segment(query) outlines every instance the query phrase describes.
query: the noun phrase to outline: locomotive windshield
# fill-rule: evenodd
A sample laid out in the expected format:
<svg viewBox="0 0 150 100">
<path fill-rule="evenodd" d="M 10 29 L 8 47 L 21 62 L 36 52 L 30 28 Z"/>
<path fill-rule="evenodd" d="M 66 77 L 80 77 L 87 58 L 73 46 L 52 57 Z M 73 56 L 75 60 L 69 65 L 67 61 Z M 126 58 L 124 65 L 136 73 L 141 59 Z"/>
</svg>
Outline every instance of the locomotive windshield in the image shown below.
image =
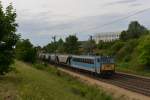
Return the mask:
<svg viewBox="0 0 150 100">
<path fill-rule="evenodd" d="M 96 61 L 103 63 L 114 63 L 114 58 L 109 56 L 105 56 L 98 58 L 98 60 Z"/>
</svg>

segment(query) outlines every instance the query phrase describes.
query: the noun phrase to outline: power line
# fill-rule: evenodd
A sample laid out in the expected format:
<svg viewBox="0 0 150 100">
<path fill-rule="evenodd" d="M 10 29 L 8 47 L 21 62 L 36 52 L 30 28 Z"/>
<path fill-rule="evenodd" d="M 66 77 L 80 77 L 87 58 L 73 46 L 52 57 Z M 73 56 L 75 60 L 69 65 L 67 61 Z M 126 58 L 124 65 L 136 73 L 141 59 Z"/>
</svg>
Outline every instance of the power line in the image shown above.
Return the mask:
<svg viewBox="0 0 150 100">
<path fill-rule="evenodd" d="M 102 26 L 98 26 L 94 28 L 91 29 L 99 28 L 102 28 L 106 26 L 108 26 L 119 21 L 121 21 L 128 18 L 139 14 L 147 11 L 150 10 L 150 8 L 146 8 L 146 9 L 139 11 L 138 11 L 133 14 L 123 17 L 108 23 L 101 25 Z"/>
<path fill-rule="evenodd" d="M 98 29 L 103 28 L 105 28 L 103 27 L 108 26 L 112 24 L 123 20 L 128 18 L 139 14 L 147 11 L 150 10 L 150 8 L 146 8 L 146 9 L 141 10 L 129 15 L 115 20 L 107 23 L 100 26 L 92 27 L 94 28 L 90 28 L 88 29 L 93 29 L 100 28 Z M 53 38 L 54 39 L 56 36 L 53 37 Z M 60 37 L 61 37 L 61 36 L 60 35 Z"/>
</svg>

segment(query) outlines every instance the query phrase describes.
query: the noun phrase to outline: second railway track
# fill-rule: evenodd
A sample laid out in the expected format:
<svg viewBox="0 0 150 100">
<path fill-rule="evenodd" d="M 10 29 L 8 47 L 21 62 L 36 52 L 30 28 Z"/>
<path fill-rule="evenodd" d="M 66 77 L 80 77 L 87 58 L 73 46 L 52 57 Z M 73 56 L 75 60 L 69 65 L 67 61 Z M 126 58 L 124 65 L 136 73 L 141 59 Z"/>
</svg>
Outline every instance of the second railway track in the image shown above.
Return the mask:
<svg viewBox="0 0 150 100">
<path fill-rule="evenodd" d="M 83 74 L 87 76 L 97 80 L 100 81 L 114 85 L 119 87 L 122 88 L 138 93 L 142 94 L 146 96 L 149 96 L 150 98 L 150 79 L 144 78 L 139 77 L 126 74 L 117 73 L 111 77 L 109 78 L 102 78 L 98 76 L 93 75 L 91 72 L 86 71 L 73 68 L 68 67 L 61 65 L 61 68 L 71 71 L 81 74 Z M 60 65 L 58 66 L 57 64 L 56 66 L 60 67 Z"/>
<path fill-rule="evenodd" d="M 112 78 L 108 79 L 105 79 L 97 78 L 101 81 L 115 85 L 125 89 L 127 89 L 131 91 L 135 92 L 148 96 L 150 96 L 150 80 L 138 77 L 126 75 L 124 74 L 116 73 Z"/>
</svg>

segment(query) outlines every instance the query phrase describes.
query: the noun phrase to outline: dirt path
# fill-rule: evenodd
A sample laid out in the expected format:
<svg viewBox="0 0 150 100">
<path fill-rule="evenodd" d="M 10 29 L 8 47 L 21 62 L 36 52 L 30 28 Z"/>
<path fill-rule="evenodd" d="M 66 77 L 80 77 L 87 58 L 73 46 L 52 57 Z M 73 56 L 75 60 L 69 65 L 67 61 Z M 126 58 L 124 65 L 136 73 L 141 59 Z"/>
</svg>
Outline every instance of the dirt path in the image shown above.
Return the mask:
<svg viewBox="0 0 150 100">
<path fill-rule="evenodd" d="M 82 81 L 86 83 L 91 85 L 95 85 L 104 90 L 105 91 L 109 92 L 111 94 L 116 98 L 120 99 L 121 100 L 150 100 L 150 97 L 144 96 L 144 95 L 129 91 L 125 89 L 109 84 L 102 82 L 99 81 L 91 78 L 84 75 L 81 75 L 77 73 L 73 72 L 60 68 L 57 68 L 60 70 L 73 76 L 78 78 Z"/>
</svg>

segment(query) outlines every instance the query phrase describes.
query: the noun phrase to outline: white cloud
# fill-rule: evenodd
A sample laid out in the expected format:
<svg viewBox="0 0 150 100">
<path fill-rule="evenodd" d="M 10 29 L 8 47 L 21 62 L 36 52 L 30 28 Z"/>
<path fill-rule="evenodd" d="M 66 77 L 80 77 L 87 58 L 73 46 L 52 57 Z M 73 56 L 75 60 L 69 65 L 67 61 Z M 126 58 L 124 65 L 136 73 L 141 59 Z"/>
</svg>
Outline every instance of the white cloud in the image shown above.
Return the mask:
<svg viewBox="0 0 150 100">
<path fill-rule="evenodd" d="M 124 29 L 126 29 L 128 24 L 131 20 L 139 20 L 143 24 L 148 26 L 147 20 L 148 20 L 150 12 L 144 13 L 141 15 L 135 16 L 123 21 L 116 23 L 111 26 L 100 28 L 99 27 L 104 24 L 127 15 L 136 11 L 138 11 L 142 9 L 148 8 L 150 3 L 150 0 L 1 0 L 3 4 L 6 7 L 11 1 L 17 11 L 18 16 L 17 20 L 20 26 L 18 30 L 18 32 L 22 33 L 23 38 L 30 38 L 33 42 L 33 43 L 37 45 L 38 44 L 42 45 L 47 43 L 50 39 L 50 36 L 54 35 L 54 33 L 58 35 L 63 37 L 69 34 L 70 33 L 79 33 L 80 39 L 87 37 L 87 33 L 92 33 L 104 31 L 116 31 Z"/>
</svg>

